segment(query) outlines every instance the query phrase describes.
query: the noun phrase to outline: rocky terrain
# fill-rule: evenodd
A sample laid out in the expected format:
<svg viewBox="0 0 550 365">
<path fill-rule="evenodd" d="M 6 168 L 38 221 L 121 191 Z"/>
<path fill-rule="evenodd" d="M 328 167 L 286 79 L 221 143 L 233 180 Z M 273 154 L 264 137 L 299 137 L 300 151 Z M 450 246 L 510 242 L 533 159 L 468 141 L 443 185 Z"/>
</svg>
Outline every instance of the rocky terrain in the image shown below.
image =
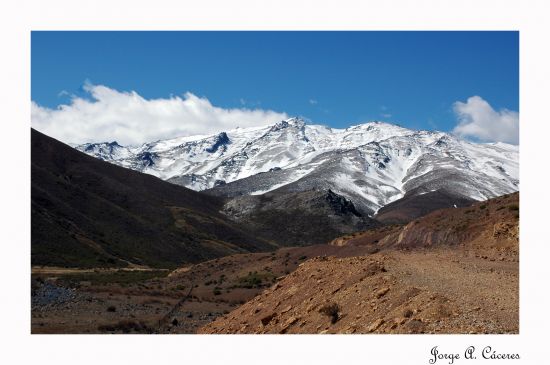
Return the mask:
<svg viewBox="0 0 550 365">
<path fill-rule="evenodd" d="M 275 282 L 295 270 L 298 265 L 311 257 L 328 253 L 345 257 L 370 252 L 366 247 L 341 247 L 326 245 L 318 245 L 300 248 L 285 248 L 269 253 L 238 254 L 183 267 L 172 271 L 165 270 L 105 269 L 70 269 L 46 267 L 34 267 L 32 285 L 32 333 L 194 333 L 202 326 L 238 307 L 271 286 Z"/>
<path fill-rule="evenodd" d="M 519 333 L 519 302 L 518 277 L 519 255 L 519 197 L 516 193 L 466 207 L 438 210 L 404 225 L 399 224 L 376 227 L 337 238 L 331 244 L 279 249 L 273 252 L 237 254 L 185 266 L 173 271 L 117 269 L 90 270 L 53 268 L 33 268 L 32 333 Z"/>
<path fill-rule="evenodd" d="M 518 246 L 518 194 L 513 194 L 469 207 L 441 210 L 403 226 L 386 227 L 338 239 L 332 242 L 340 247 L 375 247 L 378 252 L 362 256 L 339 258 L 329 256 L 315 257 L 303 263 L 293 272 L 247 303 L 201 329 L 200 333 L 519 333 Z"/>
</svg>

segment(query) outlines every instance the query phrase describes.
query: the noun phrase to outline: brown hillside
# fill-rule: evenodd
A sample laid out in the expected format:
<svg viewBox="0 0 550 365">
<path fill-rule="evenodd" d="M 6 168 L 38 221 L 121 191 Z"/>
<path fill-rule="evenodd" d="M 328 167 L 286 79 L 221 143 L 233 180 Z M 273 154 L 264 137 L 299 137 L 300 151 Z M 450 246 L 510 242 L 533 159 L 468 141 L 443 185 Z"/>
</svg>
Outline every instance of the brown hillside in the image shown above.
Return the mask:
<svg viewBox="0 0 550 365">
<path fill-rule="evenodd" d="M 380 229 L 335 241 L 345 247 L 370 247 L 381 252 L 370 255 L 344 258 L 328 257 L 315 257 L 301 264 L 296 270 L 244 305 L 200 329 L 200 333 L 517 333 L 519 329 L 518 309 L 518 194 L 512 194 L 466 208 L 453 208 L 436 211 L 405 226 Z"/>
<path fill-rule="evenodd" d="M 418 247 L 429 247 L 445 245 L 466 245 L 480 249 L 503 248 L 517 251 L 517 246 L 519 235 L 519 192 L 482 202 L 478 202 L 469 207 L 440 209 L 413 221 L 403 226 L 396 225 L 383 227 L 376 229 L 341 237 L 332 241 L 332 244 L 341 246 L 346 245 L 358 246 L 369 245 L 382 249 L 387 248 L 401 248 L 408 249 Z"/>
</svg>

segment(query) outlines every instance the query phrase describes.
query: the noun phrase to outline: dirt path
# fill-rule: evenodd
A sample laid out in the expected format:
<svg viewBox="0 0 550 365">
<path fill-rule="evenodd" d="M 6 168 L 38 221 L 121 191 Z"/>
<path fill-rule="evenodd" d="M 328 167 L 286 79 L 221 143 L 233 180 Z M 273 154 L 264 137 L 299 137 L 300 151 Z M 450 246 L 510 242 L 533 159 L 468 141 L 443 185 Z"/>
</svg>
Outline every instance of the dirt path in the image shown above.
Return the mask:
<svg viewBox="0 0 550 365">
<path fill-rule="evenodd" d="M 491 327 L 489 319 L 510 331 L 517 330 L 519 319 L 518 311 L 519 301 L 518 263 L 508 261 L 491 261 L 491 257 L 486 259 L 469 256 L 457 250 L 436 250 L 420 252 L 392 252 L 389 256 L 393 259 L 388 262 L 389 268 L 397 272 L 403 283 L 442 295 L 459 304 L 460 308 L 473 323 L 482 326 Z"/>
</svg>

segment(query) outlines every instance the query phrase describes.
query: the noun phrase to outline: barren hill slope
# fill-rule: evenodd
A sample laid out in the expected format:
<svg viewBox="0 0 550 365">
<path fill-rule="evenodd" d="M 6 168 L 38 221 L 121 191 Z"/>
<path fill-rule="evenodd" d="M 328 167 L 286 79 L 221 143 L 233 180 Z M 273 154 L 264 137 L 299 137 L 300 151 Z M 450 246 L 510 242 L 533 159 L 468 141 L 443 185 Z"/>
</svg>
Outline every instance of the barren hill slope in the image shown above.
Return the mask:
<svg viewBox="0 0 550 365">
<path fill-rule="evenodd" d="M 518 194 L 512 194 L 466 208 L 454 208 L 437 211 L 404 226 L 386 227 L 341 239 L 335 243 L 345 246 L 363 246 L 378 248 L 380 252 L 370 255 L 344 258 L 318 257 L 305 261 L 293 272 L 247 303 L 202 328 L 201 333 L 492 333 L 515 333 L 519 332 L 518 257 Z"/>
<path fill-rule="evenodd" d="M 385 226 L 377 229 L 360 232 L 333 240 L 331 244 L 356 246 L 369 245 L 381 248 L 400 248 L 409 249 L 417 247 L 423 247 L 465 245 L 469 248 L 475 247 L 480 250 L 498 249 L 507 250 L 517 253 L 519 234 L 519 193 L 513 193 L 482 202 L 479 202 L 467 207 L 440 209 L 404 225 Z"/>
</svg>

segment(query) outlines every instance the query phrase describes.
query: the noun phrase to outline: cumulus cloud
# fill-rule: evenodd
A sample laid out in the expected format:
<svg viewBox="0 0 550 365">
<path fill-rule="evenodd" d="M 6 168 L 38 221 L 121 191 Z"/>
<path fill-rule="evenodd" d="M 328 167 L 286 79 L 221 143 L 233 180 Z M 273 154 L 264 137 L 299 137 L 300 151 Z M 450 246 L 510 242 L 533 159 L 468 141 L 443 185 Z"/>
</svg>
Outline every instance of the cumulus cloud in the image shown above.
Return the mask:
<svg viewBox="0 0 550 365">
<path fill-rule="evenodd" d="M 455 102 L 453 108 L 458 118 L 458 123 L 453 130 L 454 133 L 462 137 L 470 137 L 481 141 L 492 142 L 503 142 L 515 144 L 519 143 L 519 112 L 503 109 L 499 111 L 494 110 L 489 103 L 479 96 L 472 96 L 465 102 Z"/>
<path fill-rule="evenodd" d="M 73 96 L 69 104 L 60 106 L 55 109 L 44 107 L 32 101 L 31 112 L 31 123 L 34 128 L 52 137 L 67 143 L 79 143 L 111 141 L 115 140 L 124 145 L 133 145 L 156 140 L 181 136 L 215 133 L 234 128 L 268 125 L 288 118 L 287 114 L 270 110 L 239 108 L 226 109 L 212 105 L 208 99 L 187 92 L 182 97 L 176 96 L 160 99 L 145 99 L 134 91 L 124 93 L 102 85 L 87 84 L 84 88 L 90 99 Z"/>
</svg>

